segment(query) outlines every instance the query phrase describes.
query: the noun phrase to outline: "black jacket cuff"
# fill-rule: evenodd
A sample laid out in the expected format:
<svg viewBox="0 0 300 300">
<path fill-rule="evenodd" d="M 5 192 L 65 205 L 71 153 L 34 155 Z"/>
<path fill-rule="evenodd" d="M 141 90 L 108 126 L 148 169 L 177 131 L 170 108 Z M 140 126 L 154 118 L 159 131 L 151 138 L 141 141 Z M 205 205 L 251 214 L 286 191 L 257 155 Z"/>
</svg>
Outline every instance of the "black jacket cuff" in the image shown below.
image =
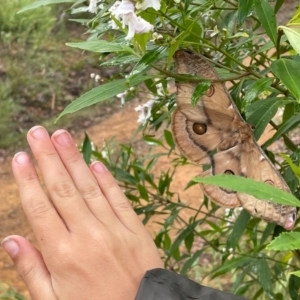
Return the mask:
<svg viewBox="0 0 300 300">
<path fill-rule="evenodd" d="M 207 287 L 201 285 L 185 277 L 168 270 L 160 269 L 152 269 L 154 270 L 147 271 L 142 280 L 137 294 L 135 300 L 198 300 L 196 299 L 205 300 L 241 300 L 244 299 L 230 294 Z"/>
</svg>

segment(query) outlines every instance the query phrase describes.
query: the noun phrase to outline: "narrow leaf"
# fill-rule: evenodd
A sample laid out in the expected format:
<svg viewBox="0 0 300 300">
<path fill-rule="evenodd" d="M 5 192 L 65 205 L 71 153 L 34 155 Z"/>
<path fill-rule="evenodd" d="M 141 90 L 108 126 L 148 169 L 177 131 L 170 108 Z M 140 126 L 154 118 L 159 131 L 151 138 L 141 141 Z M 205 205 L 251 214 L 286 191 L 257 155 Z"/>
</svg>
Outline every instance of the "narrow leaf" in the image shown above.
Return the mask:
<svg viewBox="0 0 300 300">
<path fill-rule="evenodd" d="M 300 183 L 300 167 L 296 166 L 291 159 L 291 158 L 284 154 L 279 155 L 284 158 L 284 159 L 289 165 L 296 177 L 297 177 L 299 181 Z"/>
<path fill-rule="evenodd" d="M 122 53 L 107 60 L 101 63 L 100 66 L 122 66 L 127 64 L 136 63 L 139 59 L 138 57 L 134 55 L 130 55 L 127 53 Z"/>
<path fill-rule="evenodd" d="M 288 287 L 289 295 L 291 300 L 299 300 L 299 294 L 300 280 L 300 276 L 298 275 L 297 275 L 299 271 L 295 272 L 292 272 L 288 282 Z"/>
<path fill-rule="evenodd" d="M 250 13 L 253 7 L 253 0 L 239 0 L 238 3 L 238 19 L 237 17 L 238 22 L 238 26 L 240 26 L 243 24 L 247 17 Z"/>
<path fill-rule="evenodd" d="M 291 272 L 290 274 L 294 275 L 298 277 L 300 277 L 300 269 L 299 271 Z"/>
<path fill-rule="evenodd" d="M 120 80 L 115 80 L 99 86 L 94 88 L 81 96 L 68 105 L 55 121 L 55 122 L 65 114 L 73 113 L 83 108 L 108 99 L 124 91 L 128 88 L 127 79 L 118 79 Z M 131 82 L 131 86 L 136 85 L 150 78 L 150 76 L 140 76 Z"/>
<path fill-rule="evenodd" d="M 277 0 L 275 6 L 274 11 L 276 15 L 277 13 L 281 7 L 284 2 L 284 0 Z"/>
<path fill-rule="evenodd" d="M 188 271 L 199 258 L 202 253 L 205 250 L 203 249 L 196 251 L 191 258 L 188 259 L 180 270 L 180 274 L 185 276 Z"/>
<path fill-rule="evenodd" d="M 193 232 L 198 225 L 200 221 L 197 221 L 187 226 L 177 237 L 171 247 L 170 251 L 170 255 L 172 255 L 172 252 L 176 250 L 190 233 Z M 171 256 L 167 257 L 170 258 L 170 257 Z"/>
<path fill-rule="evenodd" d="M 235 248 L 238 244 L 238 243 L 246 228 L 251 216 L 250 215 L 246 210 L 242 210 L 235 222 L 231 233 L 227 240 L 227 246 L 228 250 L 230 248 L 236 249 Z"/>
<path fill-rule="evenodd" d="M 217 186 L 231 190 L 251 195 L 258 199 L 264 200 L 286 205 L 293 206 L 300 206 L 299 200 L 289 193 L 278 189 L 268 184 L 261 182 L 255 181 L 249 178 L 242 177 L 222 174 L 222 175 L 211 176 L 205 177 L 195 177 L 193 180 L 200 183 L 212 185 Z"/>
<path fill-rule="evenodd" d="M 17 14 L 22 13 L 26 11 L 34 9 L 39 7 L 53 4 L 64 3 L 73 3 L 77 1 L 75 0 L 41 0 L 27 5 L 17 12 Z"/>
<path fill-rule="evenodd" d="M 266 0 L 254 0 L 254 4 L 255 10 L 261 24 L 265 30 L 267 34 L 275 46 L 276 43 L 277 37 L 277 24 L 273 8 L 272 7 Z"/>
<path fill-rule="evenodd" d="M 81 151 L 83 155 L 84 161 L 87 163 L 85 164 L 90 164 L 91 161 L 92 149 L 91 141 L 90 141 L 89 137 L 85 131 L 85 136 L 81 150 Z"/>
<path fill-rule="evenodd" d="M 267 90 L 271 85 L 273 81 L 273 79 L 271 78 L 261 78 L 249 86 L 244 97 L 244 101 L 247 102 L 251 102 L 257 98 L 259 94 Z"/>
<path fill-rule="evenodd" d="M 290 24 L 286 26 L 279 26 L 278 28 L 283 30 L 289 41 L 291 45 L 298 54 L 300 54 L 300 42 L 299 44 L 300 36 L 300 24 Z"/>
<path fill-rule="evenodd" d="M 139 61 L 135 66 L 129 75 L 130 76 L 137 74 L 142 72 L 148 68 L 155 62 L 160 58 L 161 58 L 166 51 L 166 48 L 164 47 L 159 47 L 158 49 L 154 49 L 147 52 L 146 53 Z"/>
<path fill-rule="evenodd" d="M 201 81 L 200 84 L 199 82 L 193 92 L 191 99 L 191 103 L 194 107 L 196 105 L 199 100 L 205 93 L 209 88 L 211 86 L 211 82 L 209 81 Z"/>
<path fill-rule="evenodd" d="M 129 47 L 121 43 L 115 43 L 103 40 L 94 40 L 92 41 L 81 42 L 75 43 L 66 43 L 66 45 L 71 47 L 98 53 L 113 52 L 125 52 L 134 53 L 134 51 Z"/>
<path fill-rule="evenodd" d="M 170 147 L 172 149 L 176 148 L 175 147 L 175 144 L 172 133 L 169 130 L 165 129 L 164 132 L 164 136 L 167 143 Z"/>
<path fill-rule="evenodd" d="M 272 63 L 270 67 L 272 72 L 284 83 L 289 90 L 295 97 L 298 102 L 300 102 L 300 78 L 299 74 L 300 66 L 300 62 L 294 61 L 287 59 L 278 59 Z"/>
<path fill-rule="evenodd" d="M 225 273 L 236 269 L 239 267 L 244 267 L 249 264 L 253 261 L 253 259 L 249 257 L 245 257 L 241 256 L 240 257 L 231 259 L 232 260 L 226 260 L 222 266 L 215 271 L 212 277 L 213 278 Z"/>
<path fill-rule="evenodd" d="M 262 259 L 257 262 L 260 263 L 259 268 L 259 274 L 258 278 L 261 285 L 266 293 L 270 293 L 272 290 L 272 278 L 271 274 L 270 269 L 266 261 L 266 259 Z"/>
<path fill-rule="evenodd" d="M 292 117 L 280 126 L 277 131 L 272 138 L 267 141 L 263 146 L 263 148 L 267 148 L 269 146 L 292 128 L 297 124 L 300 123 L 300 113 L 298 113 L 298 114 Z"/>
<path fill-rule="evenodd" d="M 270 250 L 281 250 L 279 251 L 293 250 L 300 249 L 300 232 L 283 232 L 280 236 L 276 237 L 271 243 L 267 245 L 267 249 Z"/>
<path fill-rule="evenodd" d="M 298 7 L 292 18 L 289 22 L 288 25 L 298 23 L 300 23 L 300 8 L 298 5 Z"/>
<path fill-rule="evenodd" d="M 278 110 L 278 109 L 281 105 L 286 104 L 292 102 L 292 101 L 276 98 L 268 98 L 264 100 L 257 101 L 247 106 L 245 113 L 246 113 L 247 122 L 255 126 L 254 133 L 255 139 L 258 140 L 270 121 L 276 114 Z"/>
</svg>

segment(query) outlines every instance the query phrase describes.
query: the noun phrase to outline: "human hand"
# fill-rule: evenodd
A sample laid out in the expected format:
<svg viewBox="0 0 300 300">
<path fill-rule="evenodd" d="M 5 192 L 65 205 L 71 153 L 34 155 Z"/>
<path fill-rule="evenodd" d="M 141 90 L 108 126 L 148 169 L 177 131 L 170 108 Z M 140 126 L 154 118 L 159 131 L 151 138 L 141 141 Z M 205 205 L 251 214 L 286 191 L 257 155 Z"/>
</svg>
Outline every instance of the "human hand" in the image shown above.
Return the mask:
<svg viewBox="0 0 300 300">
<path fill-rule="evenodd" d="M 40 252 L 25 238 L 16 235 L 7 237 L 2 243 L 3 247 L 12 259 L 26 284 L 33 300 L 75 299 L 128 300 L 134 299 L 143 275 L 147 270 L 163 267 L 163 263 L 151 238 L 113 177 L 102 163 L 96 161 L 88 168 L 69 134 L 64 130 L 58 130 L 50 137 L 43 127 L 37 126 L 28 131 L 27 139 L 41 171 L 48 193 L 44 192 L 39 181 L 37 174 L 28 154 L 21 152 L 16 154 L 12 162 L 12 166 L 15 178 L 19 187 L 22 205 L 39 244 Z"/>
</svg>

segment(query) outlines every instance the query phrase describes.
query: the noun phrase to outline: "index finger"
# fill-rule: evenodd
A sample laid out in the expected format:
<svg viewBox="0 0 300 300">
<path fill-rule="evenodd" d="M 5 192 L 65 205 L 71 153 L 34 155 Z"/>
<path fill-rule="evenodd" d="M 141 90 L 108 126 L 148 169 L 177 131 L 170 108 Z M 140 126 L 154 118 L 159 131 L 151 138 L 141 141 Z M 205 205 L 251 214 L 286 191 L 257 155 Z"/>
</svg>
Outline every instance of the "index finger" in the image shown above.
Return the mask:
<svg viewBox="0 0 300 300">
<path fill-rule="evenodd" d="M 14 157 L 12 163 L 13 174 L 19 187 L 21 201 L 24 211 L 33 230 L 42 248 L 47 247 L 59 239 L 65 239 L 68 234 L 68 230 L 41 186 L 38 176 L 31 160 L 28 154 L 24 152 L 19 152 Z"/>
</svg>

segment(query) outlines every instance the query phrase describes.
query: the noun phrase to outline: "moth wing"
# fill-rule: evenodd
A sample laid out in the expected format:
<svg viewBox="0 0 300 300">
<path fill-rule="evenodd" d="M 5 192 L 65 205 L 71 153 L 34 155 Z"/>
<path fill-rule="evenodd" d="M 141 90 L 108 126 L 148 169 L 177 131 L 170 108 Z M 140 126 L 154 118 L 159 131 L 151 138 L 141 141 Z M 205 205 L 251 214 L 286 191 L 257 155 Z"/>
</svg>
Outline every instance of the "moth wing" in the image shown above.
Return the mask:
<svg viewBox="0 0 300 300">
<path fill-rule="evenodd" d="M 241 152 L 241 163 L 244 167 L 246 176 L 254 180 L 267 183 L 287 192 L 291 192 L 281 175 L 258 145 L 256 143 L 249 153 L 245 153 Z M 295 207 L 283 205 L 272 202 L 268 199 L 260 200 L 250 195 L 239 193 L 237 193 L 238 198 L 245 209 L 251 214 L 256 217 L 259 217 L 269 222 L 274 222 L 282 226 L 287 229 L 291 229 L 294 225 L 296 213 L 296 209 Z"/>
</svg>

